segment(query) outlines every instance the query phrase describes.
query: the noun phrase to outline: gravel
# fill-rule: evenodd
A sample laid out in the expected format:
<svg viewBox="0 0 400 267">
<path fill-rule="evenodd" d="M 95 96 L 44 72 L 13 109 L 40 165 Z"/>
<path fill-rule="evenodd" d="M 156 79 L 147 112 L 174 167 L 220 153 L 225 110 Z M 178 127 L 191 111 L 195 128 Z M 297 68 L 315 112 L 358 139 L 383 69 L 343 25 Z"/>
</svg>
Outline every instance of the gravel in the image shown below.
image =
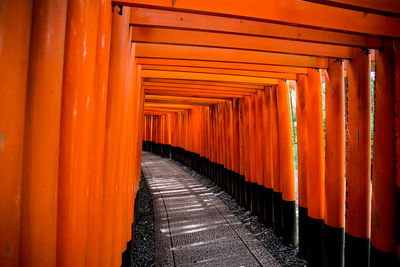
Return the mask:
<svg viewBox="0 0 400 267">
<path fill-rule="evenodd" d="M 295 267 L 300 266 L 307 266 L 307 261 L 297 256 L 298 248 L 292 247 L 285 244 L 282 237 L 277 236 L 274 232 L 272 228 L 268 228 L 259 220 L 258 216 L 254 216 L 251 212 L 242 207 L 236 200 L 224 191 L 212 181 L 206 177 L 201 175 L 188 167 L 181 164 L 180 162 L 173 161 L 179 166 L 205 186 L 212 189 L 212 190 L 217 196 L 245 226 L 267 249 L 276 260 L 283 266 L 291 266 Z"/>
<path fill-rule="evenodd" d="M 141 179 L 139 185 L 139 189 L 136 196 L 135 203 L 135 209 L 134 213 L 135 215 L 134 230 L 132 250 L 132 266 L 155 266 L 155 238 L 154 234 L 155 228 L 155 222 L 153 204 L 152 197 L 149 190 L 145 179 L 143 175 L 141 175 Z"/>
</svg>

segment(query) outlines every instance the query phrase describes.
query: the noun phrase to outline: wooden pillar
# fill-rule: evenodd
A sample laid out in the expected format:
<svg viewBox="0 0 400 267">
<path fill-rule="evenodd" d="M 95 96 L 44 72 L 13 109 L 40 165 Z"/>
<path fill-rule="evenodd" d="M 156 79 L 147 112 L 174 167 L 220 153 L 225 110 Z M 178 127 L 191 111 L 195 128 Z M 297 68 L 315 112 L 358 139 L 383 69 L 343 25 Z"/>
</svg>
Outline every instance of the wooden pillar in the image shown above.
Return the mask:
<svg viewBox="0 0 400 267">
<path fill-rule="evenodd" d="M 282 195 L 280 175 L 280 150 L 279 127 L 279 122 L 277 102 L 277 95 L 276 88 L 272 86 L 271 93 L 272 102 L 271 109 L 271 127 L 272 137 L 273 161 L 273 171 L 274 169 L 273 178 L 273 186 L 274 184 L 273 193 L 273 226 L 274 230 L 278 235 L 282 235 Z"/>
<path fill-rule="evenodd" d="M 273 179 L 274 175 L 273 164 L 273 157 L 274 157 L 272 145 L 272 116 L 275 114 L 271 114 L 272 97 L 271 96 L 272 92 L 270 91 L 272 90 L 271 86 L 266 86 L 265 88 L 263 104 L 263 129 L 264 137 L 263 135 L 264 143 L 264 164 L 265 168 L 264 173 L 264 221 L 267 227 L 272 227 L 273 215 Z"/>
<path fill-rule="evenodd" d="M 393 41 L 384 40 L 384 48 L 376 51 L 376 78 L 375 89 L 374 124 L 372 184 L 371 231 L 371 266 L 394 266 L 396 259 L 395 201 L 395 175 L 396 171 L 395 136 L 395 98 L 394 79 L 393 72 L 394 68 L 393 61 Z"/>
<path fill-rule="evenodd" d="M 251 198 L 251 202 L 250 211 L 257 215 L 257 210 L 258 206 L 257 199 L 258 192 L 257 188 L 257 177 L 259 172 L 258 163 L 257 147 L 256 120 L 257 120 L 256 113 L 256 94 L 251 94 L 250 98 L 249 117 L 248 115 L 249 123 L 249 158 L 251 185 L 251 193 L 250 191 Z"/>
<path fill-rule="evenodd" d="M 0 223 L 0 266 L 10 267 L 18 265 L 19 256 L 21 188 L 23 153 L 25 98 L 26 94 L 31 24 L 32 1 L 26 0 L 19 1 L 7 0 L 0 1 L 0 38 L 1 42 L 0 57 L 0 79 L 1 83 L 0 94 L 0 171 L 1 175 L 0 184 L 0 213 L 4 219 Z"/>
<path fill-rule="evenodd" d="M 326 196 L 325 209 L 324 232 L 324 262 L 325 266 L 344 266 L 344 219 L 345 165 L 345 106 L 344 83 L 344 66 L 343 62 L 333 59 L 329 59 L 326 83 L 326 91 L 325 95 L 326 107 L 325 138 L 326 142 L 325 153 L 326 168 L 325 173 L 325 192 Z"/>
<path fill-rule="evenodd" d="M 298 156 L 306 157 L 298 160 L 302 163 L 300 175 L 305 175 L 307 187 L 306 192 L 313 192 L 307 194 L 307 210 L 306 229 L 307 257 L 311 266 L 318 266 L 322 265 L 322 246 L 324 210 L 324 179 L 325 175 L 324 160 L 324 145 L 323 126 L 322 103 L 321 76 L 319 70 L 309 69 L 304 81 L 302 75 L 299 75 L 298 80 L 297 96 L 298 100 L 299 110 L 298 116 L 300 117 L 298 123 L 300 130 L 298 139 L 303 153 Z M 300 187 L 304 186 L 303 178 L 299 178 L 299 192 L 304 190 Z M 305 223 L 300 220 L 300 224 Z"/>
<path fill-rule="evenodd" d="M 110 49 L 109 77 L 108 82 L 107 110 L 104 161 L 104 165 L 102 217 L 102 224 L 100 262 L 100 266 L 117 266 L 112 264 L 113 260 L 117 261 L 116 257 L 117 253 L 112 250 L 118 250 L 119 256 L 121 256 L 121 240 L 116 238 L 116 225 L 114 219 L 119 204 L 116 200 L 116 191 L 117 179 L 119 155 L 122 127 L 122 122 L 124 111 L 124 101 L 126 86 L 126 79 L 129 49 L 129 8 L 125 7 L 122 8 L 122 15 L 118 14 L 120 7 L 115 7 L 112 17 L 111 44 Z M 150 132 L 150 140 L 153 140 L 153 133 Z M 152 119 L 151 130 L 154 126 Z"/>
<path fill-rule="evenodd" d="M 353 48 L 352 60 L 349 61 L 347 97 L 346 140 L 346 190 L 345 245 L 345 266 L 369 266 L 370 236 L 370 208 L 371 204 L 370 199 L 371 173 L 371 126 L 370 122 L 371 118 L 370 93 L 370 72 L 371 66 L 369 53 L 365 54 L 359 49 Z"/>
<path fill-rule="evenodd" d="M 92 0 L 80 1 L 74 0 L 68 2 L 66 34 L 62 100 L 61 123 L 58 200 L 57 249 L 57 266 L 85 266 L 88 219 L 89 159 L 92 137 L 94 109 L 93 101 L 94 95 L 94 83 L 96 52 L 96 45 L 99 2 Z"/>
<path fill-rule="evenodd" d="M 290 244 L 297 245 L 297 219 L 296 212 L 295 193 L 294 172 L 293 151 L 292 136 L 291 121 L 289 97 L 289 90 L 287 84 L 283 80 L 279 80 L 275 90 L 277 95 L 278 126 L 279 140 L 279 159 L 280 163 L 279 178 L 281 183 L 282 197 L 282 231 L 285 241 Z"/>
<path fill-rule="evenodd" d="M 306 129 L 305 125 L 307 113 L 305 108 L 306 102 L 306 95 L 302 91 L 306 91 L 306 75 L 301 75 L 297 75 L 296 94 L 296 106 L 297 128 L 297 138 L 298 160 L 298 205 L 299 235 L 298 241 L 299 251 L 299 255 L 305 258 L 307 258 L 308 239 L 309 237 L 307 221 L 308 208 L 307 201 L 307 174 L 308 168 L 306 168 L 308 159 L 307 150 L 308 140 L 305 130 Z"/>
<path fill-rule="evenodd" d="M 57 188 L 58 182 L 60 122 L 65 32 L 67 7 L 67 1 L 56 2 L 45 0 L 43 1 L 35 1 L 33 5 L 32 26 L 29 63 L 28 85 L 25 118 L 24 157 L 21 204 L 21 226 L 19 266 L 56 266 L 57 212 Z"/>
<path fill-rule="evenodd" d="M 400 153 L 400 141 L 399 137 L 400 127 L 400 49 L 400 44 L 397 40 L 395 43 L 394 58 L 394 70 L 395 92 L 395 110 L 396 118 L 395 116 L 396 138 L 396 156 L 399 157 Z M 396 195 L 395 199 L 396 203 L 396 212 L 395 210 L 396 218 L 396 226 L 395 224 L 396 232 L 396 242 L 397 260 L 400 264 L 400 162 L 398 159 L 396 162 Z"/>
<path fill-rule="evenodd" d="M 242 120 L 243 124 L 243 138 L 244 160 L 245 183 L 245 205 L 248 210 L 250 210 L 251 206 L 251 177 L 250 164 L 251 160 L 250 155 L 250 135 L 249 137 L 250 129 L 250 120 L 249 118 L 251 101 L 250 100 L 250 96 L 246 96 L 244 97 L 243 106 L 243 116 Z"/>
<path fill-rule="evenodd" d="M 91 159 L 89 179 L 89 205 L 88 230 L 86 262 L 87 267 L 91 266 L 95 267 L 99 266 L 100 256 L 100 247 L 102 220 L 103 185 L 104 151 L 106 114 L 108 83 L 109 60 L 111 31 L 111 0 L 102 0 L 99 4 L 98 30 L 97 34 L 96 53 L 96 64 L 94 86 L 94 107 L 95 111 L 94 118 L 94 129 L 92 133 Z"/>
<path fill-rule="evenodd" d="M 264 160 L 265 155 L 264 150 L 264 136 L 263 129 L 264 119 L 263 108 L 264 90 L 257 90 L 255 97 L 255 132 L 255 148 L 256 152 L 257 172 L 256 180 L 257 200 L 257 214 L 261 220 L 264 214 L 264 167 L 265 169 Z"/>
</svg>

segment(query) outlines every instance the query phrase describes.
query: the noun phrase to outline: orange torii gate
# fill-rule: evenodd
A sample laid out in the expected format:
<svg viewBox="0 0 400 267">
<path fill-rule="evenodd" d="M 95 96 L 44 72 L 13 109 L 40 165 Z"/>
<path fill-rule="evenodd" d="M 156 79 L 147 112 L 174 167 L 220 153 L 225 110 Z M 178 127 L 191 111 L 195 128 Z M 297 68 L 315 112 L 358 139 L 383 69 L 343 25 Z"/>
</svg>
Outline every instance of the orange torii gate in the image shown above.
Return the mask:
<svg viewBox="0 0 400 267">
<path fill-rule="evenodd" d="M 371 1 L 339 0 L 298 1 L 294 0 L 262 1 L 126 0 L 13 1 L 5 0 L 0 3 L 0 79 L 0 214 L 4 219 L 0 224 L 0 266 L 121 266 L 122 254 L 130 245 L 134 202 L 139 180 L 142 144 L 144 149 L 178 160 L 210 178 L 260 218 L 288 243 L 299 246 L 299 252 L 313 266 L 388 266 L 398 264 L 400 257 L 400 177 L 398 162 L 400 143 L 398 139 L 400 91 L 399 72 L 400 5 L 395 0 Z M 296 203 L 291 117 L 289 90 L 295 83 L 298 151 L 298 199 Z M 374 102 L 373 144 L 371 148 L 371 98 Z M 371 95 L 371 67 L 375 72 L 375 94 Z M 325 87 L 325 122 L 323 112 L 322 83 Z"/>
</svg>

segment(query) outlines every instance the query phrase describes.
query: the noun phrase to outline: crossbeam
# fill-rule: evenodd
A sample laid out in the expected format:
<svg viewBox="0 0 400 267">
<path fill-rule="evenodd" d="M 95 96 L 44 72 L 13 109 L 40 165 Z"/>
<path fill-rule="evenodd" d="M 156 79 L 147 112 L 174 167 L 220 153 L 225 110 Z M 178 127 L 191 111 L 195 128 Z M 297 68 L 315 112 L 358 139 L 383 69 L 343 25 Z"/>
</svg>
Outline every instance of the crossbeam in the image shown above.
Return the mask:
<svg viewBox="0 0 400 267">
<path fill-rule="evenodd" d="M 327 68 L 327 59 L 318 57 L 293 55 L 274 53 L 269 52 L 251 51 L 217 48 L 199 47 L 178 45 L 154 44 L 138 43 L 136 46 L 136 57 L 155 58 L 184 59 L 191 60 L 221 61 L 230 62 L 265 64 L 285 66 L 305 67 L 314 68 Z"/>
<path fill-rule="evenodd" d="M 246 36 L 234 34 L 206 32 L 189 30 L 167 29 L 161 28 L 132 26 L 132 42 L 152 43 L 189 45 L 205 47 L 228 48 L 259 51 L 272 52 L 301 55 L 328 57 L 346 59 L 351 59 L 351 48 L 349 47 L 326 44 L 310 43 L 300 41 L 286 40 L 273 38 L 252 36 Z"/>
<path fill-rule="evenodd" d="M 133 7 L 131 11 L 131 25 L 159 27 L 178 29 L 186 29 L 210 32 L 228 33 L 237 34 L 248 36 L 257 36 L 310 42 L 349 46 L 367 48 L 383 48 L 383 42 L 381 38 L 357 34 L 353 34 L 342 32 L 322 30 L 313 28 L 308 28 L 291 25 L 286 25 L 262 21 L 258 21 L 240 18 L 224 17 L 205 14 L 199 14 L 169 10 L 163 10 Z"/>
<path fill-rule="evenodd" d="M 400 19 L 395 17 L 390 17 L 353 10 L 350 10 L 332 6 L 320 5 L 309 2 L 293 0 L 289 0 L 271 1 L 267 4 L 262 0 L 235 1 L 234 3 L 230 0 L 205 0 L 201 1 L 195 0 L 176 1 L 166 0 L 118 0 L 113 3 L 124 5 L 183 11 L 187 11 L 195 13 L 210 14 L 233 17 L 245 18 L 271 22 L 281 24 L 302 26 L 311 28 L 335 30 L 342 32 L 347 32 L 358 33 L 377 36 L 383 36 L 396 38 L 400 38 Z"/>
</svg>

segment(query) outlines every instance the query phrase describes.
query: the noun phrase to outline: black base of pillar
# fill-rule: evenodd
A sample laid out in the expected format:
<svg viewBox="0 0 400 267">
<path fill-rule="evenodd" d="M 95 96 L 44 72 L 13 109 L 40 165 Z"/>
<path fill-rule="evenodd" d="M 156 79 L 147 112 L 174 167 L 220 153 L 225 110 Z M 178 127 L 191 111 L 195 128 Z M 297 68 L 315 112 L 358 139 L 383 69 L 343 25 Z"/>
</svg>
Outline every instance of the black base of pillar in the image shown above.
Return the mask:
<svg viewBox="0 0 400 267">
<path fill-rule="evenodd" d="M 251 206 L 251 182 L 247 181 L 245 183 L 245 208 L 248 210 L 250 210 Z"/>
<path fill-rule="evenodd" d="M 280 192 L 275 192 L 274 190 L 273 195 L 273 225 L 274 231 L 277 235 L 281 236 L 282 234 L 282 193 Z"/>
<path fill-rule="evenodd" d="M 344 267 L 344 228 L 340 228 L 334 227 L 324 224 L 323 242 L 324 244 L 323 246 L 324 264 L 323 266 L 328 267 Z"/>
<path fill-rule="evenodd" d="M 282 200 L 282 230 L 284 239 L 286 243 L 296 246 L 297 244 L 297 222 L 296 209 L 296 205 L 295 201 L 288 201 Z"/>
<path fill-rule="evenodd" d="M 264 193 L 264 187 L 261 185 L 256 184 L 257 192 L 257 215 L 262 221 L 262 219 L 264 215 L 264 197 L 265 197 L 263 193 Z"/>
<path fill-rule="evenodd" d="M 309 234 L 308 231 L 307 217 L 308 209 L 300 206 L 298 207 L 299 211 L 299 217 L 298 215 L 299 223 L 299 241 L 298 243 L 299 251 L 298 255 L 303 258 L 307 259 L 307 251 Z"/>
<path fill-rule="evenodd" d="M 390 266 L 398 266 L 400 265 L 396 265 L 396 253 L 388 253 L 371 246 L 370 255 L 370 265 L 371 267 Z"/>
<path fill-rule="evenodd" d="M 250 210 L 253 214 L 257 214 L 257 197 L 258 193 L 257 188 L 258 185 L 257 184 L 252 182 L 251 185 L 251 190 L 250 195 L 251 193 L 251 199 Z"/>
<path fill-rule="evenodd" d="M 264 194 L 263 201 L 263 216 L 262 216 L 264 224 L 268 227 L 272 227 L 273 225 L 273 189 L 269 188 L 263 188 L 263 196 Z"/>
<path fill-rule="evenodd" d="M 132 266 L 132 240 L 131 240 L 127 243 L 127 247 L 126 249 L 122 254 L 122 262 L 121 267 L 128 267 Z"/>
<path fill-rule="evenodd" d="M 245 194 L 246 188 L 246 184 L 245 177 L 244 175 L 240 175 L 239 182 L 239 201 L 242 207 L 246 207 L 246 192 Z"/>
<path fill-rule="evenodd" d="M 353 236 L 346 233 L 345 234 L 345 266 L 355 266 L 366 267 L 370 266 L 370 239 L 358 238 Z"/>
<path fill-rule="evenodd" d="M 315 219 L 308 216 L 308 227 L 309 231 L 308 234 L 310 235 L 308 240 L 307 257 L 309 265 L 307 266 L 315 266 L 315 267 L 324 265 L 323 264 L 323 220 L 321 219 Z"/>
</svg>

